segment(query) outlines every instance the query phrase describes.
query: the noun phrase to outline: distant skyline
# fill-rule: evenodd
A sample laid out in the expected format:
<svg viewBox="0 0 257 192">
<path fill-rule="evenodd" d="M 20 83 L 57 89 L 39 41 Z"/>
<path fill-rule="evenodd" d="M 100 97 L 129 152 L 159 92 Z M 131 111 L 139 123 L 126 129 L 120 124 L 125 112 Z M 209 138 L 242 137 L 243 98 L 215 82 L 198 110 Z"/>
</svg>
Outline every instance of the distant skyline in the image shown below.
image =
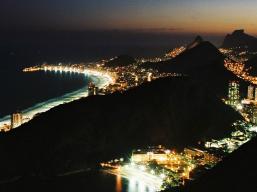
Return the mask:
<svg viewBox="0 0 257 192">
<path fill-rule="evenodd" d="M 1 29 L 8 30 L 64 30 L 111 30 L 115 29 L 122 30 L 136 30 L 166 32 L 187 33 L 200 33 L 215 34 L 228 33 L 235 29 L 244 29 L 249 33 L 253 35 L 257 35 L 257 16 L 256 12 L 257 0 L 164 0 L 0 0 L 0 13 Z"/>
</svg>

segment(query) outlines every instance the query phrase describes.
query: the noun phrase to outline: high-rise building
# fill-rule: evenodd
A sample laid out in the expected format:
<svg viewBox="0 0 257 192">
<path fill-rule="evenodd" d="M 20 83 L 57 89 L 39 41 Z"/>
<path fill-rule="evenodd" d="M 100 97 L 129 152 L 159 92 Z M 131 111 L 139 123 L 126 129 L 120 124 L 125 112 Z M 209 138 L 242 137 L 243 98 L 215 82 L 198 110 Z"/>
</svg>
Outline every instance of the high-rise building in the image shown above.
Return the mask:
<svg viewBox="0 0 257 192">
<path fill-rule="evenodd" d="M 233 106 L 236 107 L 240 102 L 239 86 L 239 83 L 236 81 L 231 81 L 229 82 L 228 97 L 228 102 L 227 102 L 228 104 Z"/>
<path fill-rule="evenodd" d="M 257 110 L 256 105 L 252 115 L 251 120 L 252 123 L 256 125 L 257 123 Z"/>
<path fill-rule="evenodd" d="M 152 81 L 152 73 L 148 73 L 147 76 L 147 81 L 150 82 Z"/>
<path fill-rule="evenodd" d="M 138 86 L 139 79 L 137 75 L 135 77 L 135 86 Z"/>
<path fill-rule="evenodd" d="M 139 80 L 138 76 L 136 74 L 135 79 L 135 81 L 138 82 Z"/>
<path fill-rule="evenodd" d="M 254 98 L 254 87 L 251 85 L 249 85 L 248 88 L 247 98 L 250 100 L 253 100 Z"/>
<path fill-rule="evenodd" d="M 11 128 L 15 128 L 20 126 L 22 124 L 23 116 L 22 118 L 22 113 L 18 112 L 14 113 L 11 115 Z"/>
<path fill-rule="evenodd" d="M 94 95 L 98 95 L 99 89 L 99 88 L 95 86 L 92 82 L 90 82 L 88 88 L 88 94 L 89 96 Z"/>
</svg>

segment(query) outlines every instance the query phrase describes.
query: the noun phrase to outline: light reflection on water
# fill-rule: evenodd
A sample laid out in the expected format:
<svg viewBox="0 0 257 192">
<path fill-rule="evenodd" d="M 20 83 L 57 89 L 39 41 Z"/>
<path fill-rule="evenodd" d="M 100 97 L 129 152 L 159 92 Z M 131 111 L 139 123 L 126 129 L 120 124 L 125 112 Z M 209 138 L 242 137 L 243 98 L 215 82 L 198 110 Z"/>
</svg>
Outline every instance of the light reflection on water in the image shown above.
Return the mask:
<svg viewBox="0 0 257 192">
<path fill-rule="evenodd" d="M 116 192 L 122 192 L 122 179 L 120 175 L 117 175 L 116 178 Z"/>
<path fill-rule="evenodd" d="M 144 183 L 144 182 L 136 180 L 137 179 L 131 178 L 123 178 L 119 175 L 118 175 L 114 177 L 116 177 L 116 185 L 115 192 L 154 192 L 158 191 L 152 186 L 149 186 Z"/>
</svg>

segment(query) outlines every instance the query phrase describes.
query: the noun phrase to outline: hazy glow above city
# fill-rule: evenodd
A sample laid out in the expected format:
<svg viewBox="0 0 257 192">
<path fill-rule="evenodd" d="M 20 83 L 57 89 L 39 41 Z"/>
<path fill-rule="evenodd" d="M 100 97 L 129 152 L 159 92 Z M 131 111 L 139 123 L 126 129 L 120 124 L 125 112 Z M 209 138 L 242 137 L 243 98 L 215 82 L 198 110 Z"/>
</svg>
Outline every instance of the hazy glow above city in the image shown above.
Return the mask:
<svg viewBox="0 0 257 192">
<path fill-rule="evenodd" d="M 2 22 L 1 27 L 5 29 L 15 28 L 16 29 L 53 29 L 76 30 L 110 29 L 163 31 L 167 31 L 183 33 L 197 32 L 206 33 L 226 33 L 238 28 L 244 28 L 250 33 L 257 34 L 257 27 L 256 23 L 257 17 L 256 11 L 257 1 L 253 0 L 217 0 L 213 1 L 209 0 L 131 0 L 124 1 L 120 0 L 75 0 L 71 1 L 67 0 L 47 0 L 43 1 L 37 0 L 25 0 L 21 1 L 15 0 L 2 0 L 0 3 L 0 9 L 4 20 L 8 19 L 8 22 Z"/>
</svg>

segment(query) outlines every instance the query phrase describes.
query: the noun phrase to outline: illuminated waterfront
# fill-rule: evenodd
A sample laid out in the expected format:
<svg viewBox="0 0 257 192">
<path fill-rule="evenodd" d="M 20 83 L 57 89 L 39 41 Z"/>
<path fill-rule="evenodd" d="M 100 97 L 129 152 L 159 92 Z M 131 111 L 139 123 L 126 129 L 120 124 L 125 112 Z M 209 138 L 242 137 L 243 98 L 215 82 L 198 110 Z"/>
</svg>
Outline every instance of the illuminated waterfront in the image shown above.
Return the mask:
<svg viewBox="0 0 257 192">
<path fill-rule="evenodd" d="M 116 177 L 116 192 L 126 191 L 133 192 L 146 192 L 144 191 L 153 192 L 160 191 L 161 187 L 163 183 L 162 179 L 157 176 L 147 173 L 136 168 L 130 167 L 126 167 L 121 168 L 121 170 L 117 170 L 113 169 L 105 170 L 102 172 L 112 175 Z M 125 188 L 126 190 L 123 189 Z"/>
<path fill-rule="evenodd" d="M 183 185 L 196 177 L 203 172 L 212 167 L 216 164 L 221 161 L 222 158 L 213 154 L 212 154 L 205 150 L 205 151 L 195 148 L 184 148 L 184 150 L 176 153 L 175 149 L 167 149 L 159 144 L 159 146 L 149 147 L 149 146 L 145 149 L 141 149 L 133 150 L 132 155 L 129 159 L 120 158 L 111 160 L 107 162 L 103 162 L 100 164 L 104 171 L 105 172 L 136 182 L 140 183 L 140 185 L 144 186 L 144 191 L 147 187 L 148 191 L 160 191 L 169 187 L 175 187 Z"/>
<path fill-rule="evenodd" d="M 63 96 L 55 98 L 42 102 L 39 103 L 33 106 L 23 110 L 21 110 L 21 112 L 23 116 L 23 123 L 25 123 L 31 120 L 34 116 L 38 114 L 43 113 L 59 105 L 66 103 L 72 102 L 72 101 L 80 99 L 80 98 L 88 96 L 88 88 L 87 83 L 85 86 L 78 90 L 63 95 Z M 73 74 L 80 74 L 84 75 L 91 81 L 100 88 L 103 88 L 112 83 L 115 81 L 110 75 L 102 72 L 91 70 L 83 69 L 85 70 L 78 70 L 74 68 L 70 67 L 71 68 L 66 68 L 66 70 L 56 70 L 56 68 L 48 67 L 50 68 L 41 68 L 37 67 L 36 69 L 33 67 L 31 72 L 43 70 L 46 72 L 62 73 L 63 72 Z M 3 125 L 10 125 L 10 115 L 1 118 L 0 121 L 0 128 L 5 126 Z M 25 72 L 28 70 L 24 70 Z M 26 68 L 29 69 L 31 68 Z"/>
</svg>

